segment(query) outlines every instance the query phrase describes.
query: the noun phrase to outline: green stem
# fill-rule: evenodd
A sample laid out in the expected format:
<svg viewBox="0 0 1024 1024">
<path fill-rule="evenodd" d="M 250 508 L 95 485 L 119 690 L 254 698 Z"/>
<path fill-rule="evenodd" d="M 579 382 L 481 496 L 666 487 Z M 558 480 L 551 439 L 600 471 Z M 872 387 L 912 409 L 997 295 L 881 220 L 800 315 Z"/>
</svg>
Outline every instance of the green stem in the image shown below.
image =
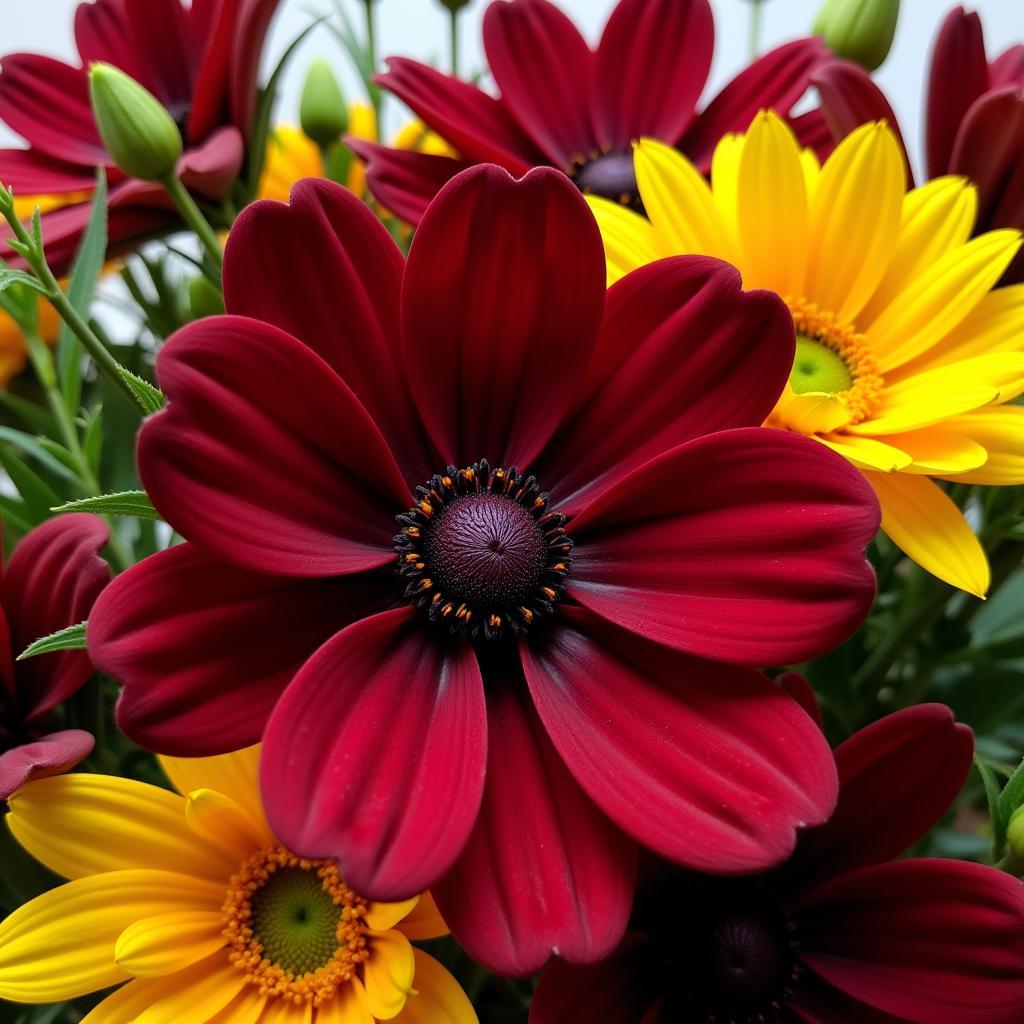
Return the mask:
<svg viewBox="0 0 1024 1024">
<path fill-rule="evenodd" d="M 195 232 L 204 248 L 219 272 L 223 264 L 223 252 L 216 233 L 176 173 L 173 173 L 161 181 L 178 210 L 190 228 Z"/>
<path fill-rule="evenodd" d="M 749 55 L 751 60 L 755 59 L 759 53 L 760 47 L 761 28 L 763 8 L 763 0 L 752 0 L 751 5 L 751 9 L 749 33 Z"/>
<path fill-rule="evenodd" d="M 458 76 L 459 56 L 459 8 L 450 8 L 449 13 L 450 62 L 451 75 Z"/>
<path fill-rule="evenodd" d="M 366 42 L 366 46 L 370 77 L 377 72 L 376 29 L 374 11 L 374 0 L 364 0 Z M 374 111 L 378 137 L 382 131 L 382 127 L 380 123 L 381 109 L 381 95 L 379 89 L 371 81 L 368 85 L 372 107 Z"/>
</svg>

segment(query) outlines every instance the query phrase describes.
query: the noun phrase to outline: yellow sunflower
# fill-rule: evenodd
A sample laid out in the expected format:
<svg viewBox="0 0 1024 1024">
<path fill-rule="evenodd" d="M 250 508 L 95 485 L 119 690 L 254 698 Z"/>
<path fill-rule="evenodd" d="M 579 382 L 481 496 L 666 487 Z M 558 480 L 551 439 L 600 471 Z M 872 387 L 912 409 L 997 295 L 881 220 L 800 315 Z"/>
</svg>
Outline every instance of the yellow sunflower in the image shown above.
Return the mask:
<svg viewBox="0 0 1024 1024">
<path fill-rule="evenodd" d="M 670 255 L 701 254 L 725 259 L 740 268 L 746 288 L 769 288 L 785 298 L 797 331 L 796 357 L 788 385 L 767 424 L 809 435 L 838 452 L 864 472 L 880 499 L 885 533 L 909 556 L 934 575 L 979 597 L 988 589 L 989 571 L 984 551 L 957 506 L 932 478 L 1000 486 L 1024 483 L 1024 407 L 1005 404 L 1024 390 L 1024 285 L 993 290 L 1021 244 L 1020 232 L 1002 229 L 971 238 L 977 203 L 975 188 L 962 178 L 943 177 L 906 192 L 902 155 L 892 132 L 882 122 L 865 125 L 846 138 L 821 167 L 778 116 L 762 111 L 745 135 L 724 137 L 714 153 L 710 185 L 680 153 L 657 141 L 643 138 L 633 149 L 638 187 L 648 219 L 609 201 L 589 197 L 605 242 L 610 283 L 641 265 Z"/>
<path fill-rule="evenodd" d="M 257 783 L 258 747 L 228 755 L 193 759 L 160 758 L 162 766 L 178 793 L 124 778 L 75 774 L 29 782 L 11 797 L 7 822 L 15 838 L 40 861 L 70 881 L 20 907 L 0 925 L 0 998 L 23 1003 L 51 1003 L 120 985 L 84 1018 L 83 1024 L 372 1024 L 381 1019 L 403 1024 L 474 1024 L 477 1016 L 457 983 L 438 962 L 409 942 L 447 933 L 429 893 L 397 904 L 364 900 L 346 886 L 333 861 L 311 861 L 297 857 L 277 842 L 265 821 Z"/>
</svg>

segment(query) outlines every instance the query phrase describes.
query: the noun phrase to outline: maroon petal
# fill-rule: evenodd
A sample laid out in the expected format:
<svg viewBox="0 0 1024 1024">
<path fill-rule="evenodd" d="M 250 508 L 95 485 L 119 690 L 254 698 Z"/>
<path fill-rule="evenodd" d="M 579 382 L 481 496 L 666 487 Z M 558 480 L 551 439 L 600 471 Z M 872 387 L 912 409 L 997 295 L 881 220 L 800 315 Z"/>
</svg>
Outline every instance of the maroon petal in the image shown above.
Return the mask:
<svg viewBox="0 0 1024 1024">
<path fill-rule="evenodd" d="M 403 259 L 394 241 L 365 204 L 337 184 L 308 178 L 294 186 L 289 204 L 267 201 L 251 204 L 236 221 L 228 241 L 223 272 L 227 310 L 275 325 L 302 341 L 334 368 L 376 421 L 409 480 L 419 484 L 439 469 L 416 414 L 400 362 L 399 313 Z"/>
<path fill-rule="evenodd" d="M 704 87 L 710 69 L 714 46 L 714 21 L 708 0 L 621 0 L 614 9 L 603 32 L 596 59 L 595 120 L 605 145 L 628 152 L 631 142 L 645 135 L 673 143 L 680 138 L 695 116 L 694 109 Z"/>
<path fill-rule="evenodd" d="M 313 577 L 355 572 L 381 566 L 392 560 L 393 517 L 412 502 L 384 439 L 350 390 L 314 352 L 277 328 L 241 316 L 206 317 L 180 330 L 163 347 L 157 361 L 157 377 L 169 400 L 166 408 L 144 422 L 138 441 L 139 469 L 148 493 L 175 530 L 221 557 L 252 570 L 296 577 Z"/>
<path fill-rule="evenodd" d="M 959 1024 L 1018 1024 L 1024 1004 L 1024 887 L 1018 879 L 989 867 L 960 861 L 910 860 L 876 865 L 839 877 L 811 893 L 798 909 L 797 918 L 803 960 L 838 989 L 870 1006 L 910 1021 L 947 1021 Z"/>
<path fill-rule="evenodd" d="M 693 658 L 613 628 L 582 609 L 563 609 L 560 626 L 539 642 L 521 644 L 524 672 L 543 723 L 572 773 L 598 806 L 640 843 L 671 860 L 697 870 L 730 873 L 767 869 L 783 861 L 794 848 L 797 826 L 824 822 L 834 807 L 837 783 L 831 751 L 820 729 L 788 695 L 756 671 Z"/>
<path fill-rule="evenodd" d="M 486 667 L 488 726 L 488 769 L 483 801 L 474 829 L 451 873 L 434 889 L 443 916 L 457 939 L 477 961 L 496 973 L 518 976 L 531 974 L 556 953 L 574 962 L 592 962 L 609 954 L 621 938 L 629 913 L 634 885 L 635 855 L 634 845 L 607 820 L 576 783 L 552 745 L 529 702 L 513 650 L 506 664 Z"/>
<path fill-rule="evenodd" d="M 589 365 L 580 408 L 568 425 L 559 428 L 557 443 L 546 450 L 537 471 L 542 482 L 553 490 L 561 511 L 577 511 L 594 496 L 642 464 L 680 444 L 716 430 L 761 424 L 775 405 L 792 367 L 794 347 L 792 320 L 783 302 L 773 292 L 742 292 L 740 274 L 727 263 L 704 257 L 677 257 L 653 263 L 627 276 L 608 291 L 599 339 Z"/>
<path fill-rule="evenodd" d="M 591 102 L 595 77 L 595 56 L 570 19 L 548 0 L 516 0 L 512 3 L 493 3 L 488 8 L 483 19 L 483 41 L 490 69 L 501 92 L 502 101 L 528 135 L 556 166 L 566 169 L 598 148 L 600 143 L 592 121 Z"/>
<path fill-rule="evenodd" d="M 989 64 L 989 84 L 991 88 L 998 88 L 1005 85 L 1016 85 L 1024 89 L 1024 45 L 1018 44 L 1011 46 Z"/>
<path fill-rule="evenodd" d="M 17 656 L 34 640 L 87 619 L 96 597 L 111 578 L 109 568 L 99 554 L 109 539 L 109 530 L 100 518 L 83 512 L 52 518 L 29 532 L 17 546 L 4 573 L 0 595 L 9 625 L 12 648 Z M 34 657 L 16 665 L 20 718 L 25 721 L 37 718 L 71 695 L 87 680 L 93 669 L 85 652 L 72 650 Z"/>
<path fill-rule="evenodd" d="M 906 850 L 941 820 L 963 785 L 971 766 L 974 745 L 970 728 L 956 723 L 950 710 L 939 704 L 926 704 L 892 713 L 856 733 L 834 751 L 840 780 L 840 794 L 836 811 L 826 825 L 802 836 L 798 850 L 789 867 L 792 878 L 802 885 L 817 877 L 831 877 L 850 870 L 892 859 Z"/>
<path fill-rule="evenodd" d="M 0 117 L 12 131 L 26 139 L 31 147 L 60 160 L 92 167 L 110 162 L 95 125 L 89 97 L 87 71 L 82 68 L 75 68 L 54 59 L 37 54 L 21 53 L 3 57 L 0 78 Z"/>
<path fill-rule="evenodd" d="M 90 753 L 94 745 L 94 739 L 89 733 L 75 729 L 50 734 L 32 742 L 15 747 L 0 753 L 0 801 L 4 801 L 19 787 L 30 780 L 63 773 L 76 765 Z"/>
<path fill-rule="evenodd" d="M 812 72 L 830 56 L 819 38 L 808 38 L 794 41 L 776 48 L 752 63 L 724 87 L 697 119 L 683 138 L 680 147 L 703 172 L 708 170 L 715 146 L 725 134 L 746 131 L 757 111 L 770 107 L 780 114 L 787 114 L 808 88 Z"/>
<path fill-rule="evenodd" d="M 396 95 L 430 128 L 444 138 L 468 161 L 497 163 L 516 175 L 522 175 L 533 166 L 545 163 L 545 158 L 508 112 L 503 104 L 476 87 L 421 63 L 401 57 L 392 57 L 387 60 L 388 71 L 376 77 L 376 82 Z"/>
<path fill-rule="evenodd" d="M 244 158 L 244 144 L 239 130 L 231 125 L 215 130 L 200 146 L 186 150 L 178 166 L 178 172 L 185 185 L 192 191 L 214 199 L 224 199 L 237 178 Z"/>
<path fill-rule="evenodd" d="M 531 1002 L 529 1024 L 594 1024 L 597 1020 L 604 1024 L 637 1024 L 656 1003 L 660 994 L 650 983 L 650 976 L 660 954 L 644 935 L 627 935 L 623 942 L 611 956 L 596 965 L 574 965 L 557 958 L 544 970 Z"/>
<path fill-rule="evenodd" d="M 391 148 L 346 136 L 345 141 L 367 165 L 366 178 L 367 186 L 376 199 L 393 213 L 413 226 L 417 225 L 434 197 L 453 176 L 473 165 L 470 161 L 443 156 Z"/>
<path fill-rule="evenodd" d="M 115 65 L 148 88 L 153 87 L 147 64 L 139 50 L 128 19 L 125 0 L 95 0 L 95 2 L 79 4 L 74 14 L 74 34 L 82 66 L 87 69 L 93 62 L 105 62 Z"/>
<path fill-rule="evenodd" d="M 85 191 L 91 191 L 95 183 L 95 170 L 78 164 L 52 158 L 37 150 L 15 149 L 2 149 L 0 153 L 0 180 L 5 186 L 14 190 L 19 197 L 36 195 Z"/>
<path fill-rule="evenodd" d="M 823 716 L 815 693 L 809 682 L 797 672 L 784 672 L 777 681 L 781 688 L 802 707 L 820 729 L 824 728 Z"/>
<path fill-rule="evenodd" d="M 926 135 L 925 143 L 927 174 L 931 178 L 947 173 L 960 126 L 969 108 L 989 87 L 989 74 L 981 22 L 976 12 L 967 13 L 961 5 L 949 11 L 940 29 L 932 55 L 925 101 Z"/>
<path fill-rule="evenodd" d="M 252 131 L 256 107 L 260 61 L 270 24 L 282 0 L 241 0 L 237 22 L 234 28 L 230 57 L 229 98 L 231 121 L 241 131 L 244 138 L 248 141 Z"/>
<path fill-rule="evenodd" d="M 820 163 L 824 163 L 835 147 L 835 139 L 820 108 L 816 108 L 796 117 L 788 117 L 788 123 L 801 147 L 811 149 L 817 157 Z"/>
<path fill-rule="evenodd" d="M 568 527 L 575 541 L 568 594 L 607 619 L 653 640 L 708 658 L 757 665 L 790 664 L 814 657 L 840 644 L 862 623 L 875 593 L 874 574 L 863 555 L 879 524 L 879 509 L 862 476 L 843 459 L 807 438 L 777 430 L 754 428 L 725 431 L 685 444 L 635 470 L 587 506 Z"/>
<path fill-rule="evenodd" d="M 909 186 L 913 187 L 913 174 L 897 119 L 885 95 L 868 73 L 855 63 L 844 61 L 832 61 L 819 68 L 812 76 L 812 83 L 819 93 L 822 111 L 835 140 L 840 141 L 860 125 L 873 121 L 885 121 L 896 135 L 902 150 Z"/>
<path fill-rule="evenodd" d="M 124 684 L 117 711 L 119 725 L 128 736 L 147 749 L 180 756 L 207 756 L 251 745 L 259 740 L 270 712 L 288 682 L 317 647 L 349 623 L 386 607 L 394 589 L 389 576 L 356 575 L 324 580 L 292 580 L 252 573 L 214 559 L 190 543 L 157 553 L 116 578 L 102 594 L 89 618 L 88 651 L 98 667 Z"/>
<path fill-rule="evenodd" d="M 265 733 L 261 769 L 262 790 L 270 824 L 282 841 L 302 856 L 336 858 L 347 883 L 369 899 L 405 900 L 433 885 L 449 869 L 465 843 L 480 805 L 487 752 L 486 708 L 480 675 L 471 645 L 427 627 L 415 609 L 401 608 L 358 621 L 321 647 L 290 684 L 271 717 Z"/>
<path fill-rule="evenodd" d="M 160 101 L 177 116 L 187 110 L 192 96 L 192 83 L 200 54 L 189 45 L 185 7 L 177 0 L 124 0 L 128 25 L 134 38 L 136 58 L 147 70 L 147 85 Z"/>
<path fill-rule="evenodd" d="M 525 467 L 550 439 L 572 402 L 574 386 L 594 349 L 605 292 L 604 256 L 596 224 L 582 196 L 560 172 L 539 168 L 518 181 L 495 166 L 480 166 L 463 172 L 444 187 L 419 226 L 411 248 L 402 295 L 403 339 L 410 382 L 425 427 L 444 458 L 460 467 L 488 457 L 493 464 Z M 491 6 L 488 14 L 509 4 Z"/>
<path fill-rule="evenodd" d="M 187 16 L 187 27 L 193 45 L 203 56 L 196 76 L 189 115 L 188 130 L 191 139 L 202 139 L 228 120 L 228 101 L 231 51 L 243 0 L 194 0 Z"/>
</svg>

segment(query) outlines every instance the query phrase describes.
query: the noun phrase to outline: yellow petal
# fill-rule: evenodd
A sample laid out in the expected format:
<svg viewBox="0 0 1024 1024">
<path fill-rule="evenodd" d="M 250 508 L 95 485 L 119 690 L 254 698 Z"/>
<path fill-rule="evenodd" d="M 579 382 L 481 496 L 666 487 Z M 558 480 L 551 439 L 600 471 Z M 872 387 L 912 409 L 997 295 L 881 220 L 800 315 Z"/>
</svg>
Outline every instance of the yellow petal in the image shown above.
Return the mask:
<svg viewBox="0 0 1024 1024">
<path fill-rule="evenodd" d="M 633 270 L 662 258 L 654 230 L 650 223 L 638 214 L 614 202 L 596 196 L 586 196 L 586 200 L 596 219 L 604 246 L 607 264 L 607 284 L 611 285 Z"/>
<path fill-rule="evenodd" d="M 368 927 L 377 931 L 385 931 L 394 927 L 411 913 L 419 902 L 420 897 L 414 897 L 406 901 L 388 903 L 382 902 L 373 902 L 369 903 L 365 920 Z"/>
<path fill-rule="evenodd" d="M 634 163 L 639 191 L 648 218 L 654 229 L 662 255 L 689 254 L 708 255 L 736 262 L 728 234 L 715 205 L 711 191 L 705 180 L 687 159 L 675 149 L 656 140 L 644 138 L 634 146 Z"/>
<path fill-rule="evenodd" d="M 889 266 L 877 289 L 857 319 L 862 331 L 923 272 L 950 250 L 964 244 L 970 236 L 977 210 L 977 191 L 964 177 L 944 176 L 912 190 L 904 198 L 899 232 Z"/>
<path fill-rule="evenodd" d="M 805 148 L 800 151 L 801 165 L 804 176 L 805 189 L 808 201 L 812 199 L 816 191 L 821 169 L 819 160 L 813 150 Z"/>
<path fill-rule="evenodd" d="M 225 946 L 223 935 L 223 918 L 220 910 L 181 910 L 144 918 L 129 925 L 117 939 L 114 952 L 115 961 L 122 969 L 135 976 L 155 977 L 172 973 L 206 958 Z"/>
<path fill-rule="evenodd" d="M 348 984 L 339 989 L 333 998 L 318 1009 L 315 1024 L 375 1024 L 375 1021 L 366 1004 L 365 990 L 358 978 L 353 978 Z"/>
<path fill-rule="evenodd" d="M 739 171 L 744 145 L 744 137 L 736 134 L 727 134 L 719 141 L 713 153 L 711 169 L 711 181 L 713 198 L 721 220 L 734 249 L 738 249 L 738 221 Z"/>
<path fill-rule="evenodd" d="M 202 789 L 212 789 L 230 798 L 243 808 L 262 829 L 268 829 L 263 809 L 259 786 L 259 768 L 260 746 L 257 745 L 227 754 L 196 758 L 178 758 L 161 756 L 157 759 L 174 788 L 183 795 Z"/>
<path fill-rule="evenodd" d="M 234 800 L 217 791 L 209 789 L 199 789 L 190 793 L 186 801 L 185 814 L 187 823 L 193 832 L 222 849 L 236 866 L 262 847 L 273 841 L 273 836 L 268 827 L 262 827 Z"/>
<path fill-rule="evenodd" d="M 449 930 L 430 892 L 425 892 L 420 898 L 414 909 L 397 925 L 398 929 L 410 939 L 420 941 L 440 937 L 448 934 Z"/>
<path fill-rule="evenodd" d="M 289 125 L 279 125 L 273 130 L 267 143 L 264 166 L 258 188 L 258 197 L 287 202 L 292 185 L 303 177 L 322 177 L 324 172 L 323 162 L 318 146 L 297 128 Z"/>
<path fill-rule="evenodd" d="M 180 909 L 218 909 L 224 895 L 223 886 L 187 875 L 155 870 L 125 870 L 76 879 L 39 896 L 16 910 L 0 924 L 0 998 L 21 1002 L 44 1003 L 63 1000 L 107 988 L 130 977 L 115 963 L 114 950 L 119 935 L 135 921 Z"/>
<path fill-rule="evenodd" d="M 880 123 L 869 123 L 858 128 L 841 142 L 823 166 L 810 209 L 810 244 L 804 297 L 844 319 L 853 320 L 873 294 L 888 265 L 898 232 L 905 186 L 905 173 L 902 152 L 891 130 Z"/>
<path fill-rule="evenodd" d="M 182 983 L 163 993 L 160 1000 L 146 1009 L 132 1020 L 131 1024 L 181 1024 L 186 1021 L 190 1024 L 212 1024 L 227 1007 L 232 1006 L 243 990 L 249 986 L 242 971 L 231 964 L 222 952 L 184 971 L 161 980 L 172 982 L 179 977 Z M 265 1012 L 258 1020 L 265 1020 Z M 250 1001 L 246 1010 L 252 1006 Z"/>
<path fill-rule="evenodd" d="M 219 879 L 231 876 L 232 863 L 220 850 L 191 833 L 185 823 L 185 800 L 169 791 L 134 780 L 90 774 L 72 774 L 39 780 L 19 790 L 10 800 L 11 812 L 6 820 L 16 839 L 34 856 L 63 877 L 77 878 L 102 872 L 146 867 Z"/>
<path fill-rule="evenodd" d="M 805 434 L 828 433 L 839 429 L 849 422 L 850 416 L 846 406 L 836 396 L 820 392 L 808 392 L 798 395 L 787 385 L 769 419 L 769 424 Z"/>
<path fill-rule="evenodd" d="M 875 355 L 879 371 L 884 374 L 926 352 L 961 323 L 998 281 L 1020 247 L 1020 234 L 1010 229 L 986 233 L 948 252 L 919 275 L 884 309 L 866 333 L 867 340 Z"/>
<path fill-rule="evenodd" d="M 313 1017 L 313 1007 L 311 1003 L 305 1002 L 298 1004 L 278 998 L 280 999 L 269 999 L 259 1020 L 259 1024 L 311 1024 Z"/>
<path fill-rule="evenodd" d="M 888 473 L 895 472 L 909 467 L 913 460 L 908 454 L 891 445 L 873 438 L 837 433 L 824 436 L 817 436 L 818 440 L 844 457 L 859 469 L 873 470 Z"/>
<path fill-rule="evenodd" d="M 798 296 L 803 294 L 804 272 L 807 254 L 808 204 L 799 147 L 791 129 L 774 112 L 762 111 L 755 118 L 747 134 L 740 162 L 738 204 L 738 222 L 742 251 L 741 269 L 745 288 L 767 288 L 783 295 Z"/>
<path fill-rule="evenodd" d="M 898 434 L 890 438 L 877 438 L 881 442 L 889 441 L 900 446 L 912 459 L 912 464 L 904 469 L 907 473 L 938 476 L 966 472 L 984 465 L 988 456 L 984 447 L 955 429 L 951 429 L 948 420 L 941 425 L 928 427 L 918 431 L 910 431 Z"/>
<path fill-rule="evenodd" d="M 229 1004 L 210 1018 L 207 1024 L 262 1024 L 264 1017 L 264 1011 L 271 998 L 265 995 L 261 995 L 256 987 L 246 984 Z"/>
<path fill-rule="evenodd" d="M 375 1018 L 389 1021 L 400 1012 L 408 995 L 412 991 L 415 966 L 412 947 L 407 938 L 395 929 L 382 932 L 368 931 L 369 958 L 364 966 L 364 978 L 366 1005 Z"/>
<path fill-rule="evenodd" d="M 1024 405 L 1006 405 L 983 410 L 949 420 L 946 425 L 951 429 L 961 431 L 986 449 L 988 458 L 984 465 L 976 470 L 958 475 L 954 478 L 956 482 L 991 485 L 1024 485 Z"/>
<path fill-rule="evenodd" d="M 882 512 L 882 529 L 899 548 L 927 571 L 955 587 L 983 598 L 989 586 L 989 566 L 981 545 L 955 503 L 930 478 L 903 474 L 880 474 L 868 472 L 864 474 L 878 496 Z"/>
<path fill-rule="evenodd" d="M 414 949 L 415 962 L 414 993 L 409 996 L 403 1009 L 395 1019 L 396 1024 L 477 1024 L 478 1018 L 468 998 L 453 976 L 435 959 L 419 949 Z"/>
</svg>

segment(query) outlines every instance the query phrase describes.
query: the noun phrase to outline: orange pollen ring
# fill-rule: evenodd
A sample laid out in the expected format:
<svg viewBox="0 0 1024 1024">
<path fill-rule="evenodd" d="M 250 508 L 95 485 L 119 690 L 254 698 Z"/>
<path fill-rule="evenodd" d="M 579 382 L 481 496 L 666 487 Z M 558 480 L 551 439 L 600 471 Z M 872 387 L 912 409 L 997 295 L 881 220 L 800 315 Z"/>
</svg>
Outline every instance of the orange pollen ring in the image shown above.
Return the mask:
<svg viewBox="0 0 1024 1024">
<path fill-rule="evenodd" d="M 316 1008 L 333 998 L 338 990 L 350 981 L 368 957 L 365 916 L 369 905 L 344 884 L 333 861 L 301 859 L 281 845 L 260 851 L 251 857 L 231 879 L 222 910 L 225 925 L 222 933 L 227 942 L 230 961 L 245 974 L 247 982 L 257 987 L 261 995 L 286 998 L 298 1006 L 309 1002 Z M 324 891 L 341 910 L 336 932 L 337 947 L 330 959 L 316 970 L 297 975 L 270 960 L 264 953 L 263 946 L 252 925 L 254 897 L 277 871 L 284 869 L 297 869 L 316 873 Z"/>
<path fill-rule="evenodd" d="M 877 408 L 884 382 L 864 334 L 857 332 L 852 324 L 806 300 L 783 296 L 791 312 L 796 333 L 809 338 L 832 350 L 843 360 L 853 380 L 852 386 L 836 395 L 849 412 L 851 424 L 867 419 Z"/>
</svg>

